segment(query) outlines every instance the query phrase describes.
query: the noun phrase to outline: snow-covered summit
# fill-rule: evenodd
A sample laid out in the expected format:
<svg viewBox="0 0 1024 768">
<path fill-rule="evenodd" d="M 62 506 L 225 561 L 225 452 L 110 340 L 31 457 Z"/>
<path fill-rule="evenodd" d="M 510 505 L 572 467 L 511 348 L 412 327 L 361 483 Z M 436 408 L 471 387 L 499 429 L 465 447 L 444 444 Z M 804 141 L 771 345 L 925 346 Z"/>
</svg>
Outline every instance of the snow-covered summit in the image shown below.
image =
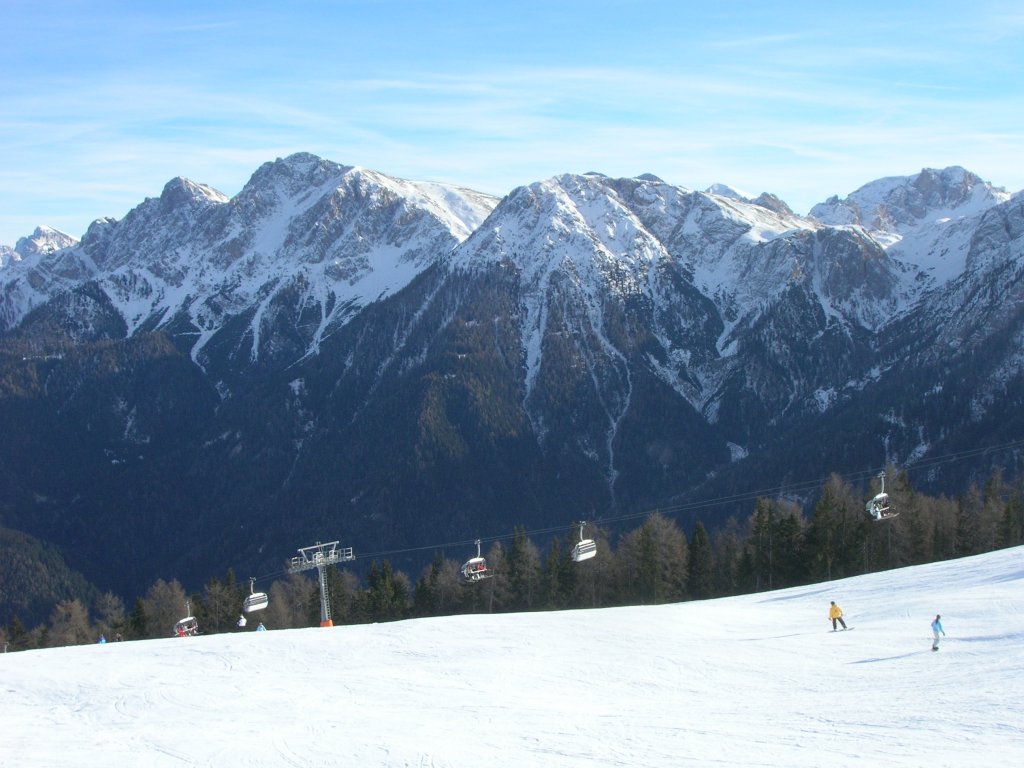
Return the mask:
<svg viewBox="0 0 1024 768">
<path fill-rule="evenodd" d="M 236 207 L 243 209 L 266 209 L 273 200 L 282 208 L 289 208 L 296 213 L 309 209 L 316 198 L 342 189 L 358 197 L 364 194 L 371 203 L 374 195 L 389 194 L 407 201 L 410 208 L 424 209 L 463 240 L 478 225 L 497 202 L 495 197 L 459 186 L 401 179 L 358 166 L 344 166 L 307 153 L 296 153 L 285 158 L 266 163 L 258 169 L 233 202 Z"/>
<path fill-rule="evenodd" d="M 907 266 L 915 291 L 941 286 L 960 275 L 965 268 L 972 235 L 980 216 L 990 209 L 1010 199 L 1010 194 L 957 165 L 939 170 L 926 168 L 916 175 L 887 177 L 866 184 L 842 200 L 837 195 L 811 209 L 809 216 L 825 224 L 862 227 L 896 259 Z"/>
<path fill-rule="evenodd" d="M 32 235 L 19 239 L 13 250 L 23 258 L 38 255 L 46 255 L 61 249 L 69 247 L 78 243 L 77 238 L 47 226 L 38 226 Z"/>
<path fill-rule="evenodd" d="M 612 179 L 596 174 L 564 174 L 514 190 L 500 202 L 491 215 L 454 254 L 452 265 L 458 267 L 501 262 L 513 263 L 526 277 L 525 282 L 532 285 L 540 275 L 557 266 L 568 267 L 582 286 L 586 284 L 588 275 L 608 277 L 609 270 L 618 274 L 617 291 L 628 290 L 652 259 L 666 256 L 656 239 L 648 232 L 617 193 Z"/>
<path fill-rule="evenodd" d="M 747 193 L 739 191 L 729 185 L 722 183 L 714 183 L 704 190 L 705 193 L 742 201 L 747 201 L 751 198 Z"/>
<path fill-rule="evenodd" d="M 1010 198 L 1004 189 L 995 187 L 958 165 L 940 170 L 926 168 L 913 176 L 898 176 L 882 178 L 864 185 L 842 200 L 837 195 L 813 207 L 809 215 L 822 223 L 838 225 L 861 225 L 867 230 L 893 236 L 900 236 L 924 224 L 937 224 L 951 219 L 971 217 Z"/>
<path fill-rule="evenodd" d="M 76 238 L 49 227 L 41 226 L 31 236 L 19 239 L 15 250 L 0 251 L 0 332 L 16 326 L 30 310 L 62 292 L 70 290 L 88 280 L 96 273 L 89 256 L 82 251 Z"/>
<path fill-rule="evenodd" d="M 580 285 L 588 285 L 585 274 L 597 276 L 615 292 L 646 291 L 659 277 L 650 271 L 658 262 L 671 261 L 687 270 L 695 287 L 718 304 L 723 315 L 736 316 L 781 294 L 794 280 L 811 279 L 824 295 L 843 301 L 865 288 L 879 299 L 894 292 L 895 271 L 877 244 L 861 231 L 846 227 L 832 228 L 794 214 L 784 202 L 766 193 L 755 200 L 709 192 L 696 192 L 648 178 L 614 179 L 596 174 L 577 175 L 565 174 L 512 191 L 496 208 L 484 224 L 454 252 L 453 265 L 460 267 L 503 262 L 513 264 L 531 285 L 551 268 L 568 269 Z M 856 264 L 866 263 L 859 273 L 865 285 L 838 284 L 834 277 L 845 269 L 853 281 Z M 874 263 L 889 276 L 872 286 Z M 842 259 L 831 248 L 847 249 Z M 875 325 L 884 312 L 868 323 Z"/>
<path fill-rule="evenodd" d="M 160 196 L 161 203 L 168 208 L 173 208 L 185 205 L 191 205 L 197 202 L 225 203 L 230 199 L 225 195 L 211 187 L 197 183 L 183 177 L 177 177 L 166 184 Z"/>
</svg>

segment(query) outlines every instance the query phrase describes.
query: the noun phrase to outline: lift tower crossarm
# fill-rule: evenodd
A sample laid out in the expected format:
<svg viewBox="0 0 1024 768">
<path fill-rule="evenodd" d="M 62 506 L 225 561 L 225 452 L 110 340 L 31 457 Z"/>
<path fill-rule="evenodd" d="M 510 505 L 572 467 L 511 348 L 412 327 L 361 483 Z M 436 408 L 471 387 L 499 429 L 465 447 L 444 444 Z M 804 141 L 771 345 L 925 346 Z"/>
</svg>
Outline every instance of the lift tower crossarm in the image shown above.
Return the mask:
<svg viewBox="0 0 1024 768">
<path fill-rule="evenodd" d="M 338 541 L 326 543 L 318 543 L 312 546 L 298 549 L 299 555 L 291 559 L 288 569 L 289 573 L 297 573 L 316 568 L 318 572 L 321 603 L 321 627 L 333 627 L 327 588 L 325 567 L 354 560 L 355 556 L 351 547 L 343 548 L 338 548 Z"/>
</svg>

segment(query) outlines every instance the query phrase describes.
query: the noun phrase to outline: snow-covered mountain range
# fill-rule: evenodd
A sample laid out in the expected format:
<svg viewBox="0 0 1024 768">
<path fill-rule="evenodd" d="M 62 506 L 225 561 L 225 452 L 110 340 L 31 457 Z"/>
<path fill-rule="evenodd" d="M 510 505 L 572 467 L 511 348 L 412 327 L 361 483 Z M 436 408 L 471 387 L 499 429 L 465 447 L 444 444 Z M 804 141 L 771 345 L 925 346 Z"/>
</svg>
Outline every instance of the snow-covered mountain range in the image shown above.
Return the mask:
<svg viewBox="0 0 1024 768">
<path fill-rule="evenodd" d="M 5 270 L 0 322 L 9 329 L 58 293 L 95 282 L 124 326 L 124 333 L 185 323 L 195 336 L 191 355 L 198 361 L 205 345 L 231 317 L 252 314 L 252 358 L 259 358 L 261 325 L 267 312 L 281 311 L 281 297 L 287 293 L 286 307 L 304 318 L 318 313 L 318 322 L 311 334 L 309 350 L 314 350 L 324 330 L 367 304 L 401 289 L 439 253 L 446 253 L 480 223 L 496 202 L 486 195 L 444 185 L 402 181 L 360 168 L 340 166 L 309 155 L 298 155 L 262 166 L 238 195 L 230 199 L 209 187 L 180 178 L 168 182 L 159 198 L 146 200 L 120 221 L 97 219 L 79 244 L 69 237 L 58 254 L 43 246 L 60 242 L 55 236 L 20 241 L 16 250 L 23 258 Z"/>
<path fill-rule="evenodd" d="M 4 251 L 0 329 L 13 330 L 30 311 L 64 292 L 95 282 L 122 322 L 125 335 L 184 322 L 193 328 L 192 357 L 198 361 L 206 344 L 233 317 L 249 313 L 253 360 L 259 358 L 262 323 L 283 304 L 305 316 L 315 307 L 320 312 L 306 351 L 314 353 L 322 334 L 366 305 L 398 291 L 429 266 L 446 260 L 456 269 L 510 258 L 534 296 L 558 270 L 571 269 L 593 294 L 599 285 L 621 296 L 645 294 L 656 304 L 666 267 L 684 272 L 690 285 L 711 302 L 722 327 L 716 357 L 731 348 L 733 330 L 795 285 L 814 291 L 830 317 L 874 330 L 906 312 L 926 291 L 941 288 L 965 273 L 973 237 L 984 213 L 1007 202 L 1011 196 L 959 167 L 869 182 L 843 200 L 833 197 L 800 218 L 783 205 L 766 205 L 769 194 L 750 201 L 722 184 L 700 193 L 669 185 L 652 176 L 615 180 L 595 174 L 562 176 L 512 191 L 485 226 L 480 226 L 500 201 L 464 188 L 401 180 L 302 154 L 264 165 L 233 200 L 204 185 L 180 178 L 169 181 L 159 198 L 146 200 L 121 221 L 98 219 L 80 241 L 44 226 Z M 543 330 L 530 315 L 525 347 Z"/>
<path fill-rule="evenodd" d="M 626 179 L 568 173 L 516 189 L 501 200 L 458 187 L 407 181 L 301 154 L 264 164 L 234 198 L 181 178 L 119 220 L 99 219 L 79 241 L 43 228 L 0 257 L 0 348 L 7 383 L 0 416 L 18 438 L 4 448 L 6 523 L 57 543 L 102 539 L 133 514 L 143 514 L 173 550 L 164 562 L 219 558 L 224 546 L 210 532 L 229 525 L 251 558 L 273 535 L 321 534 L 332 525 L 381 547 L 487 527 L 582 519 L 754 483 L 766 484 L 893 462 L 906 467 L 930 454 L 1019 437 L 1024 423 L 1016 414 L 1024 392 L 1024 195 L 1010 195 L 959 167 L 883 179 L 797 215 L 770 193 L 751 199 L 719 184 L 701 193 L 648 176 Z M 1015 471 L 1018 457 L 1001 452 L 932 482 L 953 486 L 998 464 Z"/>
<path fill-rule="evenodd" d="M 141 328 L 160 327 L 183 315 L 201 331 L 194 347 L 197 355 L 226 318 L 257 306 L 259 316 L 288 288 L 302 283 L 299 303 L 323 307 L 322 329 L 400 288 L 475 232 L 476 236 L 451 262 L 458 267 L 481 260 L 482 242 L 493 242 L 498 254 L 512 246 L 522 255 L 518 267 L 529 272 L 550 270 L 553 260 L 579 247 L 599 249 L 607 263 L 629 271 L 634 279 L 654 264 L 674 260 L 693 275 L 691 283 L 714 302 L 721 317 L 739 317 L 782 292 L 788 284 L 808 282 L 820 289 L 831 310 L 874 328 L 906 308 L 925 288 L 945 284 L 964 272 L 972 234 L 982 213 L 1009 200 L 1010 195 L 958 167 L 872 181 L 842 200 L 832 197 L 801 218 L 767 194 L 751 201 L 722 184 L 700 193 L 669 185 L 652 176 L 615 180 L 595 174 L 562 176 L 512 191 L 492 223 L 476 232 L 499 200 L 464 188 L 402 180 L 300 154 L 262 166 L 235 199 L 181 177 L 168 183 L 159 198 L 146 200 L 122 220 L 98 219 L 80 241 L 44 226 L 4 251 L 2 329 L 15 328 L 29 311 L 64 291 L 95 280 L 123 319 L 128 336 Z M 835 237 L 862 252 L 861 261 L 878 255 L 885 285 L 868 279 L 866 289 L 884 292 L 885 304 L 829 294 L 829 277 L 848 260 L 815 256 L 813 244 Z M 530 209 L 537 214 L 528 231 L 521 215 Z M 231 301 L 214 309 L 213 295 Z M 574 233 L 590 243 L 572 242 Z"/>
</svg>

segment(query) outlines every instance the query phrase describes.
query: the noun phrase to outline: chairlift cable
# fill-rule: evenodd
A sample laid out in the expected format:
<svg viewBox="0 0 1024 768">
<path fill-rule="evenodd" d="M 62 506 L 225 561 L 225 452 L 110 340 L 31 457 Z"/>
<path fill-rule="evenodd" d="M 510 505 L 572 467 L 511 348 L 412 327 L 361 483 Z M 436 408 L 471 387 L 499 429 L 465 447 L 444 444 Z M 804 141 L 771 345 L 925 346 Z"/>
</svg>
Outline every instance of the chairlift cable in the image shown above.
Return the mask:
<svg viewBox="0 0 1024 768">
<path fill-rule="evenodd" d="M 594 523 L 600 525 L 644 518 L 656 513 L 672 516 L 685 512 L 781 495 L 778 486 L 677 504 L 657 506 L 636 512 L 595 518 Z M 518 534 L 528 537 L 563 532 L 577 524 L 573 523 L 502 534 L 414 547 L 400 548 L 356 555 L 353 560 L 381 559 L 396 555 L 432 550 L 439 551 L 474 545 L 477 541 L 496 542 L 514 539 Z M 906 473 L 916 473 L 936 466 L 990 453 L 1024 447 L 1024 439 L 1017 439 L 1000 444 L 964 450 L 925 459 L 901 470 Z M 831 473 L 826 477 L 786 483 L 782 489 L 789 495 L 819 489 L 833 476 L 852 484 L 872 479 L 878 475 L 880 468 L 874 468 L 845 474 Z M 275 578 L 288 573 L 285 568 L 256 578 L 255 582 Z"/>
</svg>

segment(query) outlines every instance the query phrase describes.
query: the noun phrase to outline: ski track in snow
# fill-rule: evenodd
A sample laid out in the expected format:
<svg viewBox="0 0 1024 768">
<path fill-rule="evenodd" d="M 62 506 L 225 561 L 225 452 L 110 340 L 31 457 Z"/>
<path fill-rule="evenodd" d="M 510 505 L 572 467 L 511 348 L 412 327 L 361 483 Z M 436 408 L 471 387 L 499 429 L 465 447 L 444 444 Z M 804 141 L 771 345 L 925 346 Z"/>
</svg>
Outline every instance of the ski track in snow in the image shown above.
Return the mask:
<svg viewBox="0 0 1024 768">
<path fill-rule="evenodd" d="M 368 625 L 177 638 L 0 654 L 0 762 L 5 766 L 93 766 L 101 763 L 155 766 L 568 766 L 969 766 L 1021 764 L 1024 751 L 1024 553 L 1021 547 L 987 555 L 768 593 L 698 602 L 584 611 L 447 617 Z M 840 603 L 854 632 L 832 632 L 826 618 L 830 598 Z M 939 653 L 931 653 L 929 623 L 940 611 L 947 633 Z"/>
</svg>

